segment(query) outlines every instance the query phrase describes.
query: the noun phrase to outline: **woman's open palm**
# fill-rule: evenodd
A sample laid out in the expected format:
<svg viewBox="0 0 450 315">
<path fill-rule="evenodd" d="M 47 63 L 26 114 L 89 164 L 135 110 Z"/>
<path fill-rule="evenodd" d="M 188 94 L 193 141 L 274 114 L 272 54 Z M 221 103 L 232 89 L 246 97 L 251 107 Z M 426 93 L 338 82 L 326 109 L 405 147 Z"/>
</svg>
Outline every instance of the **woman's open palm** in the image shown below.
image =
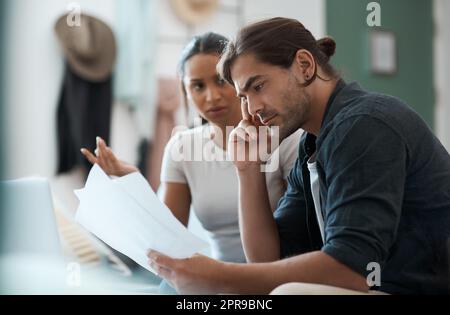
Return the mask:
<svg viewBox="0 0 450 315">
<path fill-rule="evenodd" d="M 108 175 L 119 176 L 124 176 L 131 173 L 140 171 L 136 167 L 120 160 L 116 157 L 111 148 L 107 146 L 104 140 L 97 136 L 97 147 L 94 154 L 88 150 L 84 148 L 81 149 L 81 153 L 93 164 L 98 164 Z"/>
</svg>

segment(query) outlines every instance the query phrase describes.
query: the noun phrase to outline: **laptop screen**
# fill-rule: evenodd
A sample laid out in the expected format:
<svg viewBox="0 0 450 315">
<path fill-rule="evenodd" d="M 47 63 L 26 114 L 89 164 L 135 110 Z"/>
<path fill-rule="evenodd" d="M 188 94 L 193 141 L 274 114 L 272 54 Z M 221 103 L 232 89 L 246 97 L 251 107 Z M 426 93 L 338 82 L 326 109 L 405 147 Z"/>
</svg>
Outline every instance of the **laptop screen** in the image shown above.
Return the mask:
<svg viewBox="0 0 450 315">
<path fill-rule="evenodd" d="M 49 184 L 46 179 L 38 178 L 31 178 L 17 180 L 0 182 L 0 188 L 2 197 L 1 206 L 2 219 L 0 222 L 0 254 L 18 254 L 61 255 L 61 248 L 54 213 L 51 193 Z"/>
</svg>

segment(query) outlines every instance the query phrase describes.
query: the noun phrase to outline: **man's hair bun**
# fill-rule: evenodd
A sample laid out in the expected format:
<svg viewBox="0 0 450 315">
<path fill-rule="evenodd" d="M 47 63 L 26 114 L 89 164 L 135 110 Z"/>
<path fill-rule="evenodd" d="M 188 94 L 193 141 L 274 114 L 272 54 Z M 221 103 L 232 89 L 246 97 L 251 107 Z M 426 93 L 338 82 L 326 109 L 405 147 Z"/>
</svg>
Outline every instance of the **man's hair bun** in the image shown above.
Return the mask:
<svg viewBox="0 0 450 315">
<path fill-rule="evenodd" d="M 335 54 L 336 46 L 336 42 L 330 37 L 325 37 L 317 41 L 317 44 L 319 48 L 327 57 L 329 59 Z"/>
</svg>

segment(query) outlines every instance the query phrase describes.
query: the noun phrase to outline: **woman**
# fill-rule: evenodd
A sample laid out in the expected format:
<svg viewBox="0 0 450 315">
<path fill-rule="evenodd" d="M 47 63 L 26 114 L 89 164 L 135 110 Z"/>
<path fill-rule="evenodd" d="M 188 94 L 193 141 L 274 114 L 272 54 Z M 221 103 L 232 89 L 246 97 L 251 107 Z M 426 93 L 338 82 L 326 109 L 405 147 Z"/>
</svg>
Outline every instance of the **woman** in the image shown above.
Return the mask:
<svg viewBox="0 0 450 315">
<path fill-rule="evenodd" d="M 226 159 L 226 146 L 229 133 L 242 119 L 240 100 L 236 95 L 234 88 L 219 77 L 215 69 L 220 56 L 227 43 L 226 37 L 213 33 L 207 33 L 192 40 L 183 51 L 179 67 L 179 71 L 183 92 L 186 102 L 192 104 L 205 123 L 199 127 L 177 133 L 166 146 L 161 173 L 161 191 L 162 200 L 180 222 L 187 226 L 191 207 L 208 234 L 213 257 L 222 261 L 237 262 L 245 262 L 246 260 L 240 237 L 238 219 L 238 180 L 233 163 Z M 285 191 L 286 185 L 286 178 L 297 156 L 297 149 L 301 132 L 297 132 L 282 142 L 279 148 L 279 167 L 275 172 L 267 173 L 266 179 L 271 207 L 274 211 L 278 201 Z M 118 160 L 102 140 L 98 138 L 98 145 L 95 156 L 83 148 L 82 152 L 90 162 L 97 163 L 110 175 L 122 176 L 138 170 L 134 167 Z M 185 153 L 191 150 L 195 153 L 189 156 L 184 154 L 182 159 L 176 157 L 179 152 Z"/>
</svg>

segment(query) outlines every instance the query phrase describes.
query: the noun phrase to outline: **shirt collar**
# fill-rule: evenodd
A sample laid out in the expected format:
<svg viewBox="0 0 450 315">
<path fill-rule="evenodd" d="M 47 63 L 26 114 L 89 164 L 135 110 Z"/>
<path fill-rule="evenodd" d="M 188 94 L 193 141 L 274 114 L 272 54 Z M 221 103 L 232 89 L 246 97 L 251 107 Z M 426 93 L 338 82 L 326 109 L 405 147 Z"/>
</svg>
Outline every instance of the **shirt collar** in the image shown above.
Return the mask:
<svg viewBox="0 0 450 315">
<path fill-rule="evenodd" d="M 325 126 L 329 121 L 331 121 L 342 108 L 345 104 L 341 103 L 337 101 L 335 102 L 337 96 L 347 85 L 343 79 L 339 79 L 332 93 L 329 98 L 327 103 L 326 108 L 322 122 L 321 127 Z"/>
<path fill-rule="evenodd" d="M 341 109 L 342 106 L 336 105 L 335 107 L 335 101 L 336 97 L 339 93 L 346 85 L 345 81 L 343 79 L 339 79 L 333 91 L 328 100 L 325 111 L 321 126 L 322 127 L 328 123 Z M 304 149 L 308 157 L 312 156 L 316 150 L 316 136 L 310 133 L 308 133 L 305 140 L 304 145 Z"/>
</svg>

